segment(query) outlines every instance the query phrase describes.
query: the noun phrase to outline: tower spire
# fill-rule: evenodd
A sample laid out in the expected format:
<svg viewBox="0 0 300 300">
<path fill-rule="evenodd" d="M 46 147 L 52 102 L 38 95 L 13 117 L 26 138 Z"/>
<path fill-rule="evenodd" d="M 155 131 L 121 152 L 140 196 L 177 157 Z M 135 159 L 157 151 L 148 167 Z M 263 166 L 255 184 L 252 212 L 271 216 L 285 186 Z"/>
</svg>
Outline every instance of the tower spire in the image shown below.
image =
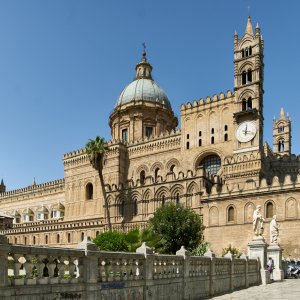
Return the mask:
<svg viewBox="0 0 300 300">
<path fill-rule="evenodd" d="M 141 45 L 143 46 L 142 57 L 141 62 L 136 65 L 136 79 L 152 79 L 152 73 L 151 75 L 152 69 L 152 65 L 147 62 L 146 49 L 146 44 L 144 43 Z"/>
<path fill-rule="evenodd" d="M 249 16 L 248 15 L 248 20 L 247 22 L 246 29 L 245 33 L 247 33 L 251 35 L 253 35 L 253 29 L 251 21 L 251 17 Z"/>
</svg>

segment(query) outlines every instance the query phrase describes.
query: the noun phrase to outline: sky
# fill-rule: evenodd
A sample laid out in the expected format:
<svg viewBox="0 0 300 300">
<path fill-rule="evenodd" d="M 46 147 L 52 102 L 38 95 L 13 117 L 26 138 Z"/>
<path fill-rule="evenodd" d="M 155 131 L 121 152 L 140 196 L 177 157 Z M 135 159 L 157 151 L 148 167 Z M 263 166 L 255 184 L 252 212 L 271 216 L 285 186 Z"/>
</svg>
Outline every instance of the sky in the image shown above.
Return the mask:
<svg viewBox="0 0 300 300">
<path fill-rule="evenodd" d="M 166 92 L 171 102 L 175 114 L 179 116 L 179 104 L 233 89 L 233 36 L 235 29 L 241 37 L 244 33 L 248 15 L 251 15 L 253 26 L 258 22 L 265 42 L 265 54 L 264 110 L 265 124 L 264 139 L 272 146 L 272 121 L 274 116 L 278 117 L 281 106 L 290 114 L 292 122 L 292 152 L 300 154 L 300 108 L 299 104 L 300 36 L 300 1 L 224 0 L 197 1 L 155 0 L 148 1 L 140 0 L 102 0 L 0 0 L 0 128 L 1 132 L 0 153 L 0 175 L 9 190 L 25 187 L 32 184 L 34 179 L 39 183 L 64 178 L 63 154 L 83 148 L 88 139 L 100 135 L 110 140 L 109 116 L 122 90 L 135 76 L 135 65 L 140 61 L 143 41 L 147 46 L 147 57 L 153 68 L 153 78 Z"/>
</svg>

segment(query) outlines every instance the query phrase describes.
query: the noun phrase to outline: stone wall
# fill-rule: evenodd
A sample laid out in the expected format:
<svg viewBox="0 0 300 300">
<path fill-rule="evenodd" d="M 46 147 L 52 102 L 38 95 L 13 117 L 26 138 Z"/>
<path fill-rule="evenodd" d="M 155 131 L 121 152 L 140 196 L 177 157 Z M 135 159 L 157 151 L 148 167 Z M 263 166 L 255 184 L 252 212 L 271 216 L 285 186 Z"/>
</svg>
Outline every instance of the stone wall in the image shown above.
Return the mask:
<svg viewBox="0 0 300 300">
<path fill-rule="evenodd" d="M 249 258 L 245 256 L 239 259 L 235 259 L 229 254 L 224 258 L 216 258 L 212 252 L 208 252 L 204 257 L 192 257 L 183 247 L 174 255 L 157 255 L 144 245 L 138 249 L 136 253 L 123 253 L 98 251 L 93 243 L 86 239 L 79 245 L 78 249 L 69 249 L 13 245 L 6 243 L 5 236 L 0 236 L 0 300 L 6 300 L 21 299 L 25 300 L 46 299 L 133 299 L 151 299 L 155 300 L 176 299 L 200 299 L 218 294 L 227 293 L 234 290 L 260 284 L 260 265 L 258 260 Z"/>
</svg>

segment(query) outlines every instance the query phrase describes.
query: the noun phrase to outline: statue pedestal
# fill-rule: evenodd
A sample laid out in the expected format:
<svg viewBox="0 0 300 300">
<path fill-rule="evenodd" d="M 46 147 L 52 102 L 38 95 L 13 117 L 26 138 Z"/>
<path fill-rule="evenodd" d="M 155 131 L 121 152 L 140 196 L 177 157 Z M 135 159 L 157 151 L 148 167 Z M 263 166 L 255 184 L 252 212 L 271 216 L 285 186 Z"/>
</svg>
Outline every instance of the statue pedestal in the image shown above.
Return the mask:
<svg viewBox="0 0 300 300">
<path fill-rule="evenodd" d="M 262 284 L 267 284 L 271 282 L 270 275 L 266 268 L 267 260 L 267 245 L 264 240 L 262 236 L 254 236 L 252 241 L 248 244 L 248 254 L 249 258 L 255 259 L 259 258 L 261 269 L 260 271 L 261 275 Z"/>
<path fill-rule="evenodd" d="M 272 272 L 273 278 L 271 278 L 275 281 L 282 281 L 284 277 L 284 274 L 282 268 L 282 251 L 281 247 L 277 244 L 271 244 L 267 249 L 267 256 L 272 258 L 274 264 L 274 268 L 273 273 Z"/>
</svg>

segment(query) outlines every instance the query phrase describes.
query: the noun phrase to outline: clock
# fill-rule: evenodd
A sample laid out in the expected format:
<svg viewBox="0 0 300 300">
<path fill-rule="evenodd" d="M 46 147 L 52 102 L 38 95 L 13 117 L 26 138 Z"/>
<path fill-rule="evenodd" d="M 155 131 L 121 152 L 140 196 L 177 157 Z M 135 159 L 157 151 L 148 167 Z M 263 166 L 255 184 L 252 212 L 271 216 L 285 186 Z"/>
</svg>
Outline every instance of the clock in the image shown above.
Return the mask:
<svg viewBox="0 0 300 300">
<path fill-rule="evenodd" d="M 251 141 L 255 136 L 257 131 L 255 122 L 251 121 L 245 121 L 239 125 L 236 131 L 236 137 L 239 142 L 244 143 Z"/>
</svg>

